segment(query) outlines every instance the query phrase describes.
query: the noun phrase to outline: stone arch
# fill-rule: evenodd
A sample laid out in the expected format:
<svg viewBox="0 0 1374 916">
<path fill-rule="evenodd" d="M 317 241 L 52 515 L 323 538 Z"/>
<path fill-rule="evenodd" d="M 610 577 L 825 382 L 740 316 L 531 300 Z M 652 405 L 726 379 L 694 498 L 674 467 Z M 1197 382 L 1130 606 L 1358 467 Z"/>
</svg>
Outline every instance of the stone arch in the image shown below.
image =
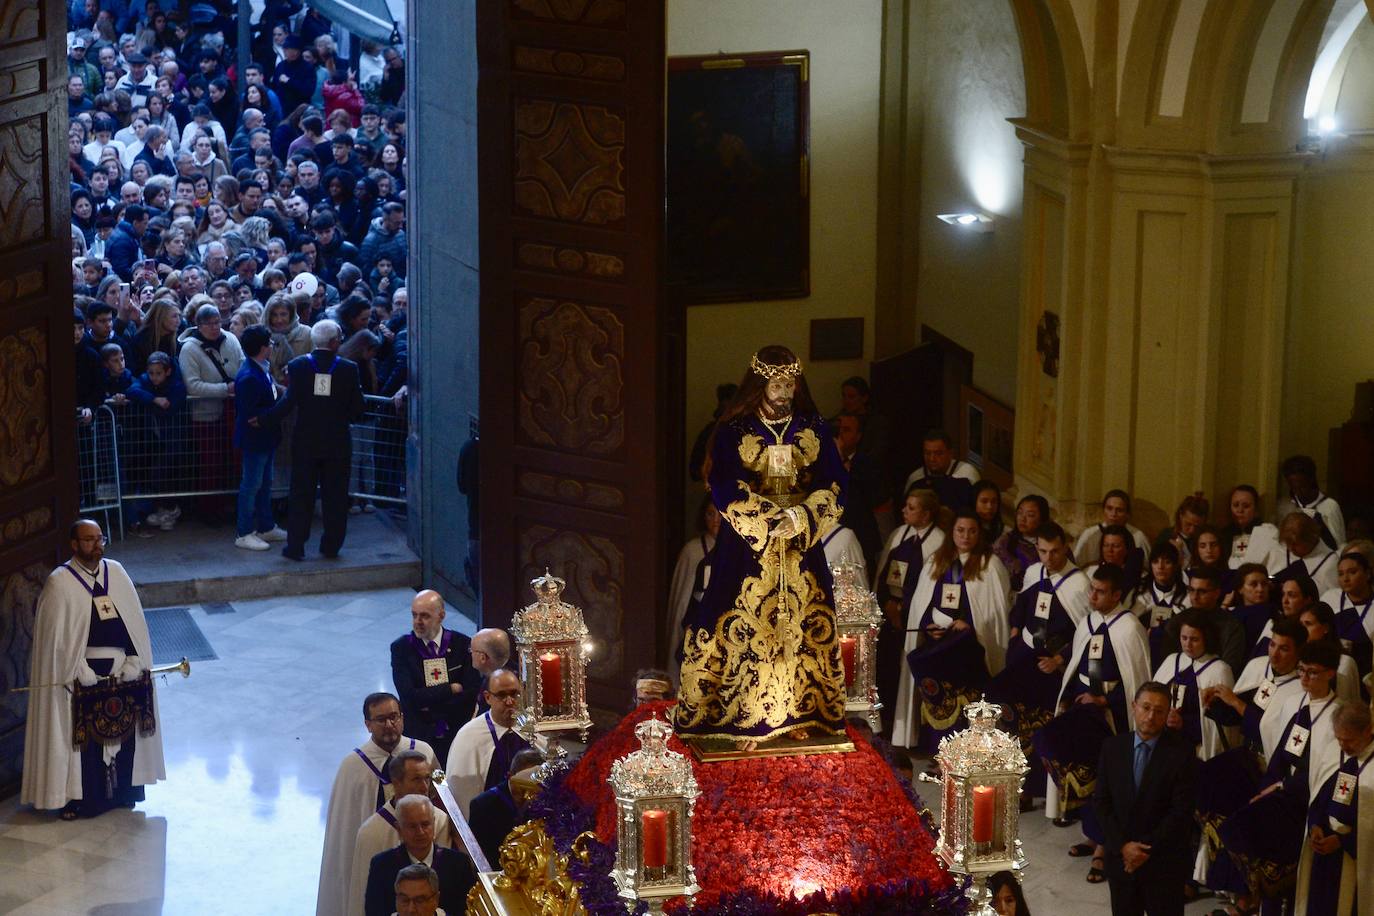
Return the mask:
<svg viewBox="0 0 1374 916">
<path fill-rule="evenodd" d="M 1083 43 L 1075 16 L 1068 0 L 1009 0 L 1020 39 L 1026 87 L 1026 125 L 1067 140 L 1085 139 L 1090 133 L 1090 87 Z"/>
</svg>

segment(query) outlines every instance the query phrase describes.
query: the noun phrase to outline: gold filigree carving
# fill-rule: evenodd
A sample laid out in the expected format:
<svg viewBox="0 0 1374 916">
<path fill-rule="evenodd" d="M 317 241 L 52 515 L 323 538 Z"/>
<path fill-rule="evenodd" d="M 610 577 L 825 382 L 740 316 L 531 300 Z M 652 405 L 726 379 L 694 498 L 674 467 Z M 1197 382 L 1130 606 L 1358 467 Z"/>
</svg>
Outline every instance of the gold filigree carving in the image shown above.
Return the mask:
<svg viewBox="0 0 1374 916">
<path fill-rule="evenodd" d="M 608 537 L 589 532 L 554 528 L 547 524 L 532 523 L 521 528 L 518 538 L 518 576 L 524 583 L 548 569 L 556 569 L 567 582 L 565 600 L 582 608 L 585 623 L 599 641 L 604 641 L 604 652 L 598 652 L 589 665 L 589 671 L 599 677 L 619 677 L 622 672 L 624 649 L 623 639 L 625 560 L 624 548 Z"/>
<path fill-rule="evenodd" d="M 557 448 L 583 454 L 602 456 L 617 452 L 624 444 L 624 422 L 622 365 L 624 357 L 624 325 L 610 308 L 532 296 L 520 304 L 519 437 L 526 444 Z"/>
<path fill-rule="evenodd" d="M 46 363 L 47 339 L 41 328 L 28 327 L 0 340 L 0 473 L 0 488 L 13 488 L 47 471 L 51 463 L 50 436 L 47 409 L 49 394 Z"/>
<path fill-rule="evenodd" d="M 521 470 L 517 476 L 517 484 L 521 495 L 587 508 L 603 510 L 623 509 L 627 500 L 622 489 L 603 483 L 572 478 L 531 470 Z"/>
<path fill-rule="evenodd" d="M 626 263 L 619 255 L 542 243 L 521 241 L 516 243 L 516 260 L 521 268 L 537 270 L 568 275 L 578 275 L 607 280 L 618 280 L 624 277 Z"/>
<path fill-rule="evenodd" d="M 623 25 L 625 20 L 626 0 L 514 0 L 514 12 L 516 17 L 597 26 Z"/>
<path fill-rule="evenodd" d="M 584 833 L 574 840 L 570 855 L 559 854 L 541 819 L 516 826 L 508 835 L 500 850 L 501 873 L 491 882 L 491 889 L 502 896 L 515 896 L 523 906 L 522 911 L 544 916 L 586 916 L 577 886 L 569 872 L 570 859 L 586 864 L 590 861 L 588 845 L 594 834 Z M 503 901 L 490 899 L 485 882 L 479 882 L 468 895 L 468 911 L 479 913 L 502 913 L 515 911 Z"/>
<path fill-rule="evenodd" d="M 48 229 L 43 190 L 47 187 L 47 166 L 45 152 L 45 115 L 37 115 L 0 126 L 0 248 L 7 248 L 44 238 Z"/>
<path fill-rule="evenodd" d="M 625 202 L 622 159 L 625 141 L 625 119 L 603 106 L 526 99 L 517 104 L 515 118 L 516 172 L 514 182 L 517 208 L 534 216 L 595 225 L 616 224 L 624 220 Z"/>
<path fill-rule="evenodd" d="M 523 45 L 517 45 L 514 49 L 514 68 L 523 71 L 606 82 L 619 82 L 624 79 L 626 68 L 624 58 L 612 55 Z"/>
</svg>

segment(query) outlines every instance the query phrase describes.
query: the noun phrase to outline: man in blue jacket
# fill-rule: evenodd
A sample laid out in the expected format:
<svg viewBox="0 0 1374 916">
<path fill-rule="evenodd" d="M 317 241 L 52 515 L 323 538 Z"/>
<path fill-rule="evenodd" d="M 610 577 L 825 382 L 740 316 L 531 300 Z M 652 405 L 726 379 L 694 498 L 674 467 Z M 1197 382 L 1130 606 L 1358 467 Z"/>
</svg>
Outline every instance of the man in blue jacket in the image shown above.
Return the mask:
<svg viewBox="0 0 1374 916">
<path fill-rule="evenodd" d="M 285 540 L 287 533 L 275 524 L 271 510 L 274 453 L 280 442 L 281 435 L 279 426 L 250 424 L 250 420 L 268 412 L 276 402 L 276 389 L 270 373 L 271 332 L 263 325 L 254 325 L 246 328 L 239 341 L 246 357 L 235 380 L 235 422 L 234 445 L 242 451 L 242 472 L 237 505 L 237 535 L 235 547 L 265 552 L 272 542 Z"/>
</svg>

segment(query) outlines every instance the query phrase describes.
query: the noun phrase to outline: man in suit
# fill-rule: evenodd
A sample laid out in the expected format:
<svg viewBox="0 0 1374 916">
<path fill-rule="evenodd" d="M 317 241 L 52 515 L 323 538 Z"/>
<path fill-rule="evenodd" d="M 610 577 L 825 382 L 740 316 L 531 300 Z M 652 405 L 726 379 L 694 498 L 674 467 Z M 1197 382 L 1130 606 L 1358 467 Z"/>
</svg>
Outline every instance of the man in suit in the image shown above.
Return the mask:
<svg viewBox="0 0 1374 916">
<path fill-rule="evenodd" d="M 446 760 L 449 748 L 458 729 L 472 718 L 480 690 L 482 676 L 470 659 L 470 640 L 464 635 L 443 627 L 446 610 L 442 596 L 437 591 L 426 589 L 416 594 L 411 603 L 412 631 L 391 642 L 391 668 L 394 682 L 408 726 L 414 735 L 429 743 L 441 760 Z"/>
<path fill-rule="evenodd" d="M 1193 859 L 1189 837 L 1195 803 L 1196 756 L 1193 747 L 1177 732 L 1165 728 L 1171 702 L 1168 687 L 1150 680 L 1136 689 L 1133 705 L 1134 730 L 1110 737 L 1102 746 L 1093 803 L 1105 836 L 1106 872 L 1110 889 L 1113 916 L 1182 916 L 1184 904 L 1183 888 Z"/>
<path fill-rule="evenodd" d="M 458 914 L 465 912 L 467 894 L 476 882 L 475 871 L 466 853 L 439 846 L 434 842 L 434 809 L 429 799 L 421 795 L 408 795 L 396 802 L 397 831 L 401 834 L 402 844 L 373 856 L 369 870 L 364 901 L 365 916 L 389 916 L 396 911 L 396 879 L 401 870 L 413 864 L 423 864 L 437 873 L 439 884 L 439 904 L 447 913 Z"/>
<path fill-rule="evenodd" d="M 471 801 L 469 823 L 472 831 L 492 868 L 499 868 L 499 848 L 513 828 L 524 820 L 524 809 L 534 791 L 539 787 L 530 777 L 530 772 L 544 762 L 540 752 L 527 747 L 516 754 L 509 767 L 509 778 L 479 794 Z"/>
<path fill-rule="evenodd" d="M 273 457 L 281 438 L 279 429 L 250 426 L 249 420 L 269 411 L 276 401 L 276 389 L 270 373 L 271 333 L 264 325 L 252 325 L 244 331 L 240 341 L 245 357 L 234 384 L 235 410 L 234 445 L 242 451 L 242 471 L 237 506 L 237 535 L 235 547 L 264 552 L 272 542 L 285 540 L 287 533 L 276 526 L 271 509 L 271 492 L 273 480 Z"/>
<path fill-rule="evenodd" d="M 274 426 L 299 408 L 293 435 L 287 538 L 281 555 L 294 560 L 304 560 L 304 544 L 309 537 L 317 485 L 323 506 L 323 530 L 319 552 L 326 558 L 336 558 L 345 539 L 348 514 L 348 487 L 351 470 L 351 423 L 361 417 L 365 409 L 357 364 L 337 356 L 343 333 L 338 323 L 325 318 L 311 327 L 312 352 L 294 359 L 287 364 L 288 390 L 272 409 L 258 419 L 261 425 Z"/>
</svg>

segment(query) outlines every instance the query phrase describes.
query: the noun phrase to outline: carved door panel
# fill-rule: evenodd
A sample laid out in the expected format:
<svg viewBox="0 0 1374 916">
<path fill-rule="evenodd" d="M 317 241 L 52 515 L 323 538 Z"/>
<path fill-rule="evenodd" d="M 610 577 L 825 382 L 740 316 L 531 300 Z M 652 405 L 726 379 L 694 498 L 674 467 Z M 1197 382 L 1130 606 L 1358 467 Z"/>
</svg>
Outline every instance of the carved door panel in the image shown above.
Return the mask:
<svg viewBox="0 0 1374 916">
<path fill-rule="evenodd" d="M 583 608 L 599 649 L 592 665 L 590 691 L 594 705 L 622 707 L 634 668 L 651 662 L 666 586 L 665 551 L 670 461 L 679 452 L 670 420 L 680 397 L 680 365 L 669 371 L 681 323 L 667 314 L 660 272 L 663 200 L 664 3 L 658 0 L 512 0 L 478 4 L 481 282 L 482 566 L 484 623 L 505 624 L 515 609 L 533 600 L 526 583 L 546 567 L 569 581 L 567 599 Z"/>
<path fill-rule="evenodd" d="M 65 9 L 61 0 L 0 0 L 0 685 L 26 684 L 34 605 L 43 580 L 65 545 L 67 528 L 76 510 L 73 349 L 72 345 L 69 204 L 67 199 Z M 22 694 L 0 695 L 0 795 L 16 789 L 21 765 L 25 705 Z"/>
</svg>

